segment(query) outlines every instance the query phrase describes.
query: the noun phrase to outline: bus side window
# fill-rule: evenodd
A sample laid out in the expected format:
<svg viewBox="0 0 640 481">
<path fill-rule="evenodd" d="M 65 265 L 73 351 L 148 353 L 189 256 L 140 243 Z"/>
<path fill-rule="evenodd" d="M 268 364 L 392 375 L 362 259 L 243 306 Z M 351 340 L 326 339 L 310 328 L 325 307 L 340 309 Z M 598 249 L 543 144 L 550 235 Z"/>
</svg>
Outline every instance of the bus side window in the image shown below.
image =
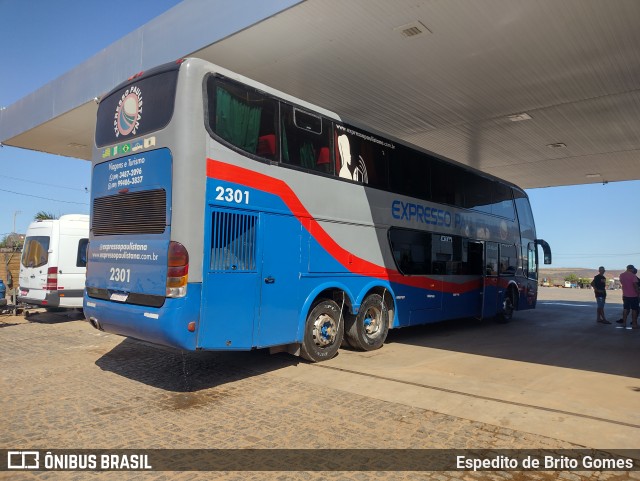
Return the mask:
<svg viewBox="0 0 640 481">
<path fill-rule="evenodd" d="M 389 231 L 389 240 L 394 258 L 399 271 L 403 275 L 423 275 L 431 273 L 431 235 L 425 232 L 407 229 L 391 228 Z"/>
<path fill-rule="evenodd" d="M 491 212 L 492 214 L 511 219 L 515 219 L 515 212 L 511 190 L 508 186 L 492 180 L 492 199 Z"/>
<path fill-rule="evenodd" d="M 367 133 L 359 131 L 352 127 L 336 124 L 334 143 L 337 147 L 339 168 L 336 174 L 342 178 L 382 189 L 389 189 L 389 164 L 392 150 L 395 146 L 390 142 Z"/>
<path fill-rule="evenodd" d="M 486 243 L 485 246 L 486 259 L 485 260 L 485 274 L 489 276 L 493 276 L 498 275 L 498 267 L 499 257 L 498 248 L 497 244 L 491 243 Z"/>
<path fill-rule="evenodd" d="M 447 275 L 465 275 L 469 274 L 468 254 L 468 240 L 459 236 L 455 236 L 436 234 L 432 234 L 432 243 L 433 249 L 432 256 L 433 262 L 431 272 L 432 274 Z"/>
<path fill-rule="evenodd" d="M 465 177 L 465 173 L 462 169 L 439 160 L 433 160 L 431 164 L 430 180 L 431 182 L 431 199 L 433 202 L 463 207 Z"/>
<path fill-rule="evenodd" d="M 211 76 L 207 82 L 208 104 L 208 119 L 211 132 L 243 151 L 271 160 L 276 160 L 276 120 L 277 102 L 261 93 L 244 87 L 233 82 Z"/>
<path fill-rule="evenodd" d="M 425 154 L 420 153 L 399 144 L 391 155 L 391 159 L 389 163 L 389 187 L 391 191 L 425 200 L 430 200 L 431 194 L 429 157 Z"/>
<path fill-rule="evenodd" d="M 500 275 L 510 276 L 515 275 L 516 271 L 517 260 L 517 256 L 516 247 L 512 245 L 508 245 L 500 244 L 500 252 L 499 271 Z"/>
<path fill-rule="evenodd" d="M 317 115 L 306 112 L 287 104 L 281 104 L 282 126 L 282 163 L 298 166 L 310 170 L 333 174 L 333 163 L 331 159 L 330 143 L 331 123 L 327 120 Z"/>
</svg>

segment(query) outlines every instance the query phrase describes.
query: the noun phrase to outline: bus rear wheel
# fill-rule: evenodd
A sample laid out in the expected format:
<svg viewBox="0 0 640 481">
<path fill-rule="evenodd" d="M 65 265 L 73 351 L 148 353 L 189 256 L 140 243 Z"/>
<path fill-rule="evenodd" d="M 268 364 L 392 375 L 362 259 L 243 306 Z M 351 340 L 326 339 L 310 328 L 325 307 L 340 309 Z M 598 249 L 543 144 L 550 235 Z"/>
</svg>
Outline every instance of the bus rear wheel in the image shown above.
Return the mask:
<svg viewBox="0 0 640 481">
<path fill-rule="evenodd" d="M 369 351 L 377 349 L 381 347 L 385 341 L 388 333 L 389 325 L 389 315 L 387 307 L 382 297 L 378 294 L 370 294 L 364 300 L 356 316 L 348 316 L 346 320 L 345 331 L 346 338 L 351 346 L 356 349 L 365 351 Z"/>
<path fill-rule="evenodd" d="M 301 347 L 301 356 L 311 362 L 318 362 L 330 359 L 335 356 L 342 342 L 344 334 L 344 328 L 343 317 L 339 307 L 333 300 L 323 299 L 316 303 L 309 313 L 306 322 L 304 335 Z"/>
</svg>

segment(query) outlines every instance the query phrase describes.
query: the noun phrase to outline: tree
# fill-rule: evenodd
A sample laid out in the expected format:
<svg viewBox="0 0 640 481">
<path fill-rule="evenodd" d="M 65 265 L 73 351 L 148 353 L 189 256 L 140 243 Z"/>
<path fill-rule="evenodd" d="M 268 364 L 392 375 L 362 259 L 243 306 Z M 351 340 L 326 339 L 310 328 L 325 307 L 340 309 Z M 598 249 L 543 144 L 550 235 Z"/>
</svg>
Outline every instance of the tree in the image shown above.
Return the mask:
<svg viewBox="0 0 640 481">
<path fill-rule="evenodd" d="M 41 211 L 40 211 L 34 216 L 34 221 L 47 220 L 56 219 L 59 217 L 49 212 Z"/>
<path fill-rule="evenodd" d="M 564 278 L 564 280 L 571 283 L 572 284 L 578 284 L 578 276 L 575 274 L 570 274 Z"/>
<path fill-rule="evenodd" d="M 0 243 L 0 248 L 9 248 L 14 250 L 18 250 L 22 248 L 24 241 L 24 236 L 16 233 L 12 233 L 4 236 Z"/>
<path fill-rule="evenodd" d="M 585 288 L 589 286 L 592 280 L 593 279 L 587 278 L 582 278 L 582 277 L 578 279 L 578 284 L 581 288 Z"/>
</svg>

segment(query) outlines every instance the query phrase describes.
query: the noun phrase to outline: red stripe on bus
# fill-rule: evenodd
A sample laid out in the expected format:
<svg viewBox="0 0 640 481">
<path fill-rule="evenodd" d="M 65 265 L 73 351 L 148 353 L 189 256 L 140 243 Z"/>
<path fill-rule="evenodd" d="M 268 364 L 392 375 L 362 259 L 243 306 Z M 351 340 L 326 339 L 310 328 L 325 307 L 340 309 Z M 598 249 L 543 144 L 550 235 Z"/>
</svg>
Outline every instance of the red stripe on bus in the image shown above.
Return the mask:
<svg viewBox="0 0 640 481">
<path fill-rule="evenodd" d="M 377 265 L 354 255 L 336 243 L 333 239 L 320 225 L 307 210 L 292 189 L 284 181 L 251 170 L 208 158 L 207 163 L 207 177 L 214 178 L 248 187 L 274 195 L 280 198 L 293 214 L 312 235 L 318 243 L 348 271 L 362 275 L 373 276 L 408 286 L 451 293 L 463 293 L 480 288 L 482 284 L 480 279 L 458 284 L 441 281 L 427 277 L 421 277 L 405 276 L 396 270 Z"/>
</svg>

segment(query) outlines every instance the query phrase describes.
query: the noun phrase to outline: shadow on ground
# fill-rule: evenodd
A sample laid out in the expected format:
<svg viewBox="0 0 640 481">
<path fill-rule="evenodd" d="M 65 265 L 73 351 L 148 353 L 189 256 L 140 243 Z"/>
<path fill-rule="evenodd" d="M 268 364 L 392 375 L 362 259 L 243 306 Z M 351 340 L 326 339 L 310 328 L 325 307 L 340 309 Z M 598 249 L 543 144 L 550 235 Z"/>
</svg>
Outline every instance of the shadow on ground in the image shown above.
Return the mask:
<svg viewBox="0 0 640 481">
<path fill-rule="evenodd" d="M 150 344 L 130 338 L 126 339 L 96 361 L 96 365 L 102 369 L 163 390 L 175 392 L 196 392 L 265 373 L 302 362 L 299 358 L 285 354 L 270 355 L 268 350 L 257 350 L 244 352 L 196 351 L 183 351 Z"/>
<path fill-rule="evenodd" d="M 637 359 L 637 351 L 640 344 L 640 330 L 621 329 L 619 324 L 598 324 L 595 320 L 595 302 L 563 301 L 540 301 L 535 310 L 516 312 L 513 320 L 506 324 L 498 324 L 490 320 L 479 321 L 472 319 L 455 320 L 429 325 L 412 327 L 390 331 L 387 343 L 399 343 L 525 362 L 632 377 L 640 378 L 640 364 Z M 612 310 L 612 320 L 617 319 L 616 311 Z"/>
</svg>

